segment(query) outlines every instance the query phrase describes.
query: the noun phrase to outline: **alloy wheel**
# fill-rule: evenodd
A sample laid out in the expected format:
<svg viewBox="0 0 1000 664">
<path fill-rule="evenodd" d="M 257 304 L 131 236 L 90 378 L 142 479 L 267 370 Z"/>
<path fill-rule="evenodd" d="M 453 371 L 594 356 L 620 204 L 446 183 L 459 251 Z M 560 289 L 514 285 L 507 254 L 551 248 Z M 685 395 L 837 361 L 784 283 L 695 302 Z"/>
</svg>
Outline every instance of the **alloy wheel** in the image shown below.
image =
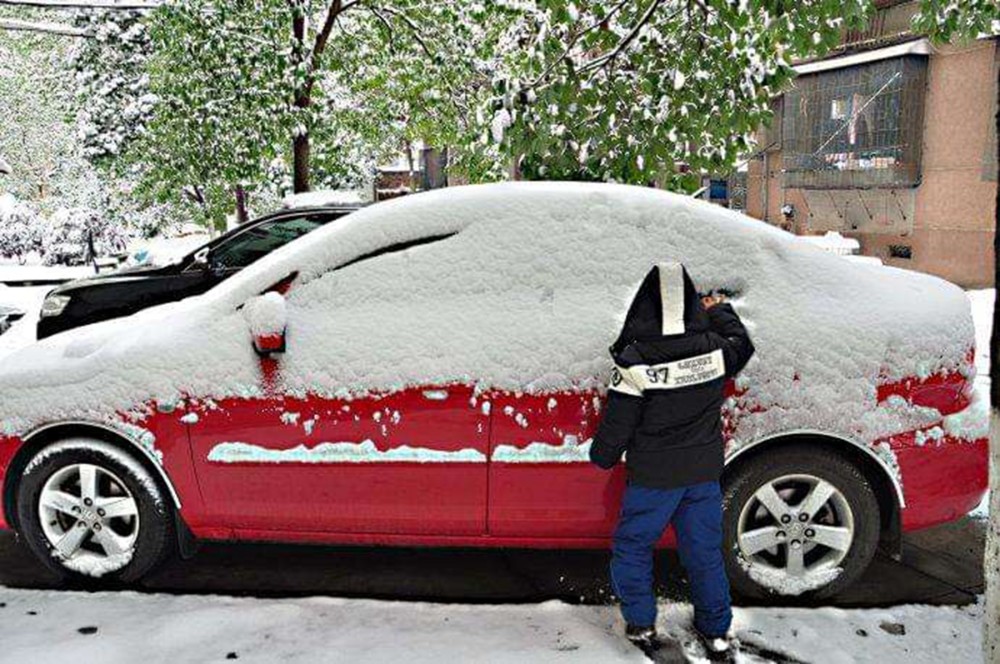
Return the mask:
<svg viewBox="0 0 1000 664">
<path fill-rule="evenodd" d="M 793 588 L 793 594 L 828 584 L 839 573 L 841 564 L 848 555 L 855 538 L 855 519 L 848 501 L 840 490 L 827 480 L 810 474 L 783 475 L 761 485 L 743 505 L 737 526 L 737 544 L 748 573 L 759 583 L 773 590 L 786 592 Z"/>
<path fill-rule="evenodd" d="M 120 569 L 129 563 L 135 551 L 140 525 L 138 503 L 123 481 L 112 471 L 94 464 L 78 463 L 63 467 L 51 475 L 45 483 L 39 496 L 38 513 L 44 536 L 52 547 L 52 553 L 67 569 L 88 574 L 98 570 L 105 573 Z"/>
</svg>

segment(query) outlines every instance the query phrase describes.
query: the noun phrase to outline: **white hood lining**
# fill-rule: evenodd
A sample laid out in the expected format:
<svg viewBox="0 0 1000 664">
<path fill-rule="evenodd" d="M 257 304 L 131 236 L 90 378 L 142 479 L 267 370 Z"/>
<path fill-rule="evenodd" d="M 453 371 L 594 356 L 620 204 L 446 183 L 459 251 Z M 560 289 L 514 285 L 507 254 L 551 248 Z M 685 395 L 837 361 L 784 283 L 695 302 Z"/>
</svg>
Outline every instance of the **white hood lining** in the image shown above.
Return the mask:
<svg viewBox="0 0 1000 664">
<path fill-rule="evenodd" d="M 683 267 L 680 263 L 674 262 L 662 263 L 658 266 L 662 309 L 662 336 L 680 335 L 685 333 L 684 314 L 684 290 Z"/>
</svg>

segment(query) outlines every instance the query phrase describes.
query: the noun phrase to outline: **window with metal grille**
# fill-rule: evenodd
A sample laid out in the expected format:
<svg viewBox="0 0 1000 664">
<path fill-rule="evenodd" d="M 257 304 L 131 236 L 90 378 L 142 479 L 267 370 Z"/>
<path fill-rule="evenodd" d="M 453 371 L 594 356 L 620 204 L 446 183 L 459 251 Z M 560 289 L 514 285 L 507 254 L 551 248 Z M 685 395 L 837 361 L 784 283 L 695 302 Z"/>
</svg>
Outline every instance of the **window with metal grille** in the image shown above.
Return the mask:
<svg viewBox="0 0 1000 664">
<path fill-rule="evenodd" d="M 793 86 L 785 95 L 782 129 L 783 162 L 786 186 L 808 188 L 838 188 L 902 187 L 919 185 L 926 65 L 926 56 L 905 56 L 897 58 L 802 76 L 794 80 Z"/>
</svg>

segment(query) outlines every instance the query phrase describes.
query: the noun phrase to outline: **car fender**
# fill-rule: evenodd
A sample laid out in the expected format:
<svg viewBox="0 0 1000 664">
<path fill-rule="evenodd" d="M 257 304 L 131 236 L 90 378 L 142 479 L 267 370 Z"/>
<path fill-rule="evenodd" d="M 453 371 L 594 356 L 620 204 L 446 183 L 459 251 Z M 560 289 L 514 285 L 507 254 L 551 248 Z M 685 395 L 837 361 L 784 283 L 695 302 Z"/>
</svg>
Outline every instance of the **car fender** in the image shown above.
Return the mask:
<svg viewBox="0 0 1000 664">
<path fill-rule="evenodd" d="M 38 427 L 21 437 L 24 446 L 29 445 L 40 436 L 55 429 L 75 429 L 77 434 L 84 433 L 88 430 L 101 432 L 125 443 L 129 449 L 136 451 L 149 463 L 145 464 L 156 474 L 168 491 L 175 507 L 180 511 L 181 503 L 179 495 L 172 481 L 166 472 L 162 462 L 152 451 L 138 442 L 132 435 L 118 427 L 112 425 L 83 420 L 70 420 L 48 423 Z"/>
<path fill-rule="evenodd" d="M 738 449 L 733 453 L 726 456 L 725 463 L 727 467 L 750 450 L 757 450 L 766 445 L 773 444 L 793 438 L 820 438 L 833 441 L 837 441 L 841 444 L 849 445 L 853 448 L 859 450 L 872 459 L 890 481 L 900 508 L 905 508 L 906 504 L 901 480 L 896 471 L 870 446 L 848 436 L 842 434 L 810 429 L 795 429 L 754 439 L 750 442 L 739 444 Z"/>
</svg>

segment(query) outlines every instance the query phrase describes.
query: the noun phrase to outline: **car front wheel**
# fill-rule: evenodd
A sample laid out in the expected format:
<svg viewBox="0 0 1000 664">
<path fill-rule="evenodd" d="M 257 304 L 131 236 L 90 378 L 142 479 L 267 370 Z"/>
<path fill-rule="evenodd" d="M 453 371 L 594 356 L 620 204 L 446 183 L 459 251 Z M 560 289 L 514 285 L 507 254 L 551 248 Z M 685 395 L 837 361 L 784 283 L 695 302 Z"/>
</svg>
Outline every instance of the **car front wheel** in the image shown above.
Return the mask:
<svg viewBox="0 0 1000 664">
<path fill-rule="evenodd" d="M 153 477 L 136 459 L 114 445 L 99 440 L 73 439 L 57 443 L 43 449 L 27 464 L 18 487 L 17 507 L 20 530 L 29 547 L 46 566 L 65 577 L 127 582 L 140 578 L 166 557 L 174 540 L 170 509 Z"/>
<path fill-rule="evenodd" d="M 744 597 L 761 599 L 771 596 L 808 596 L 819 599 L 835 595 L 855 581 L 866 570 L 874 555 L 879 541 L 880 523 L 879 506 L 874 492 L 863 472 L 848 460 L 827 449 L 817 446 L 790 446 L 767 450 L 740 465 L 728 479 L 724 493 L 725 509 L 724 533 L 727 571 L 733 588 Z"/>
</svg>

